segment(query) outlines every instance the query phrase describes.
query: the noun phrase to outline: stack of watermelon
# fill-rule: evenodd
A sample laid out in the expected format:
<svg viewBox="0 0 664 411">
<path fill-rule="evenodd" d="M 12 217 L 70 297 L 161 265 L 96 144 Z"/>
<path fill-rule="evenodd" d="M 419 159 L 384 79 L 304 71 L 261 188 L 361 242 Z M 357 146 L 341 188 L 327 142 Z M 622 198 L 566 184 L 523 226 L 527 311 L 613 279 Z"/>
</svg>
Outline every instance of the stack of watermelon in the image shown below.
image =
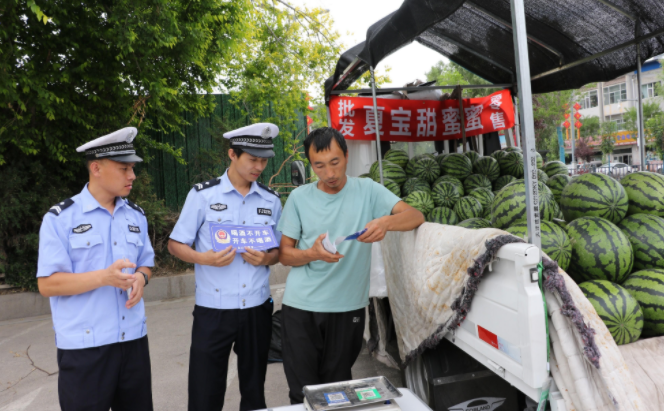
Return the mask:
<svg viewBox="0 0 664 411">
<path fill-rule="evenodd" d="M 664 175 L 647 172 L 639 172 L 626 175 L 620 182 L 606 175 L 599 173 L 583 174 L 572 179 L 560 177 L 551 178 L 553 195 L 558 197 L 566 231 L 572 242 L 572 254 L 569 267 L 569 271 L 607 326 L 618 344 L 624 344 L 636 341 L 640 337 L 664 336 L 664 217 Z"/>
</svg>

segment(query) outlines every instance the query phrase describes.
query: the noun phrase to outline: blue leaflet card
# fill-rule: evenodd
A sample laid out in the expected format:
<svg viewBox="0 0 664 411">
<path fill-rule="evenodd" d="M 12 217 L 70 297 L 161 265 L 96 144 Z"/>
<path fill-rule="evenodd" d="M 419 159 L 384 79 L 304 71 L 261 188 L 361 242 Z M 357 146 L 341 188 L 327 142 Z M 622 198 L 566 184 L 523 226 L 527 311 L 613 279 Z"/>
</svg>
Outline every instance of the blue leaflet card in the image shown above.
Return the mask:
<svg viewBox="0 0 664 411">
<path fill-rule="evenodd" d="M 230 245 L 237 249 L 237 253 L 244 253 L 246 248 L 251 248 L 255 250 L 263 251 L 279 247 L 271 226 L 257 226 L 253 227 L 244 225 L 240 226 L 223 224 L 211 223 L 210 228 L 211 242 L 213 250 L 217 252 L 226 248 Z"/>
<path fill-rule="evenodd" d="M 330 405 L 335 405 L 350 404 L 350 402 L 348 398 L 345 393 L 342 391 L 341 392 L 325 393 L 324 394 L 326 400 L 329 406 Z"/>
<path fill-rule="evenodd" d="M 354 240 L 356 239 L 367 231 L 367 229 L 366 228 L 362 230 L 348 236 L 343 240 L 345 241 L 350 240 Z"/>
</svg>

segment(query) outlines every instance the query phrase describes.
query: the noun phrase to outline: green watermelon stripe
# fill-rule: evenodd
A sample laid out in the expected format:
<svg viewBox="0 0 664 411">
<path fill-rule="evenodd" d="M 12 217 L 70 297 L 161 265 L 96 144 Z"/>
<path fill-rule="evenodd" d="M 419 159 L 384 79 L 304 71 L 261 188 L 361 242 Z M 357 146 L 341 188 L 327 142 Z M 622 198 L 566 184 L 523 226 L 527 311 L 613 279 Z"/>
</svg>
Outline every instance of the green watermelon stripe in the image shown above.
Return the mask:
<svg viewBox="0 0 664 411">
<path fill-rule="evenodd" d="M 664 287 L 664 281 L 650 276 L 638 274 L 639 273 L 635 273 L 629 277 L 632 279 L 637 280 L 637 279 L 646 282 L 653 282 Z M 664 301 L 663 304 L 664 306 Z"/>
<path fill-rule="evenodd" d="M 591 285 L 600 290 L 601 294 L 589 290 L 590 294 L 586 297 L 596 302 L 612 317 L 606 315 L 598 314 L 619 344 L 629 341 L 633 341 L 637 339 L 640 334 L 632 334 L 627 327 L 621 327 L 622 324 L 628 324 L 636 322 L 643 321 L 643 316 L 639 305 L 636 303 L 628 314 L 625 298 L 622 291 L 614 287 L 610 291 L 603 283 L 595 282 Z"/>
<path fill-rule="evenodd" d="M 614 316 L 620 316 L 619 309 L 617 306 L 618 302 L 618 296 L 620 292 L 618 289 L 614 288 L 610 290 L 601 283 L 594 283 L 593 286 L 600 290 L 603 294 L 601 295 L 594 293 L 587 296 L 588 297 L 599 303 L 602 308 L 609 313 Z M 622 310 L 622 316 L 624 317 L 625 313 L 624 306 Z M 607 304 L 607 297 L 612 304 Z"/>
</svg>

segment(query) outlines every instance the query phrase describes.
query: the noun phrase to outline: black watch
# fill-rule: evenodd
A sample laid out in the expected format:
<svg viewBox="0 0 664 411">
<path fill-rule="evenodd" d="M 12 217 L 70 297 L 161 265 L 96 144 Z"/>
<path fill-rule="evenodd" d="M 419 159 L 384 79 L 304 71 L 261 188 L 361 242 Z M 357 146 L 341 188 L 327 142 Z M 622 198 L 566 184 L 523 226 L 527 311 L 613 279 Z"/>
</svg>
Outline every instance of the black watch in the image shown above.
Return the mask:
<svg viewBox="0 0 664 411">
<path fill-rule="evenodd" d="M 137 271 L 137 272 L 142 274 L 144 278 L 145 282 L 144 286 L 147 286 L 149 281 L 148 280 L 148 275 L 145 273 L 141 271 Z"/>
</svg>

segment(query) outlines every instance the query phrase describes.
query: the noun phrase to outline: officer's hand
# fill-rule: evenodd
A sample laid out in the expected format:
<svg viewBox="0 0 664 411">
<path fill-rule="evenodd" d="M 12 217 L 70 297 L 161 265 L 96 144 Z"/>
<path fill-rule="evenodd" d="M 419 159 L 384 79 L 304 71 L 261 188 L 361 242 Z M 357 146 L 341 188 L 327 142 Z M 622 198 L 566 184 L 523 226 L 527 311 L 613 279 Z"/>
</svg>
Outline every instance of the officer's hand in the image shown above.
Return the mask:
<svg viewBox="0 0 664 411">
<path fill-rule="evenodd" d="M 202 265 L 205 265 L 217 267 L 223 267 L 229 265 L 234 259 L 236 255 L 236 249 L 229 245 L 226 249 L 216 252 L 212 249 L 211 249 L 204 253 L 202 253 L 203 260 Z"/>
<path fill-rule="evenodd" d="M 245 253 L 241 254 L 242 258 L 249 263 L 254 266 L 267 265 L 266 259 L 268 258 L 267 253 L 249 248 L 245 248 Z"/>
<path fill-rule="evenodd" d="M 133 281 L 131 287 L 132 287 L 132 291 L 126 303 L 126 308 L 129 309 L 139 303 L 143 296 L 145 283 L 145 279 L 142 273 L 135 273 L 133 276 Z"/>
<path fill-rule="evenodd" d="M 312 254 L 313 258 L 317 261 L 323 261 L 329 263 L 337 263 L 344 256 L 339 253 L 332 254 L 324 248 L 322 242 L 325 237 L 325 234 L 321 234 L 316 240 L 313 246 L 309 249 Z"/>
<path fill-rule="evenodd" d="M 359 237 L 357 239 L 358 241 L 366 243 L 372 243 L 382 241 L 386 235 L 387 229 L 384 218 L 380 217 L 382 218 L 375 219 L 369 222 L 365 227 L 367 231 Z"/>
<path fill-rule="evenodd" d="M 111 286 L 125 290 L 132 286 L 134 275 L 123 273 L 122 270 L 128 268 L 135 268 L 136 265 L 124 259 L 119 259 L 106 269 L 102 271 L 102 284 L 105 286 Z"/>
</svg>

